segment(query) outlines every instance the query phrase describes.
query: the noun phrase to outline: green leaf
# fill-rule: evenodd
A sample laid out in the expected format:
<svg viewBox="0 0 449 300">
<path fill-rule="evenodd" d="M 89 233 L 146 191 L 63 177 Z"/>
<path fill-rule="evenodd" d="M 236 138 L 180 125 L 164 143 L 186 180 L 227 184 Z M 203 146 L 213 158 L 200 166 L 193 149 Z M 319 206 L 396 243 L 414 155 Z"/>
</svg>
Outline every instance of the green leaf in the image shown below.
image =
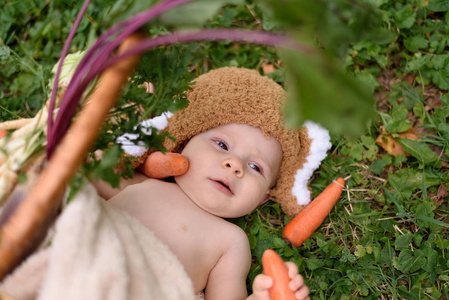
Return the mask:
<svg viewBox="0 0 449 300">
<path fill-rule="evenodd" d="M 441 55 L 435 55 L 431 57 L 431 64 L 433 68 L 439 70 L 439 69 L 443 69 L 448 65 L 449 59 L 449 55 L 445 54 Z"/>
<path fill-rule="evenodd" d="M 411 250 L 407 249 L 400 252 L 398 259 L 399 267 L 398 265 L 399 270 L 403 272 L 404 273 L 409 273 L 414 272 L 425 266 L 427 261 L 423 251 L 421 250 L 416 250 L 412 252 Z"/>
<path fill-rule="evenodd" d="M 365 86 L 369 88 L 370 93 L 374 93 L 375 89 L 379 87 L 380 86 L 376 78 L 371 73 L 367 72 L 362 72 L 358 70 L 355 73 L 355 77 L 358 81 L 362 82 Z"/>
<path fill-rule="evenodd" d="M 430 149 L 429 145 L 421 141 L 398 138 L 398 141 L 406 152 L 410 153 L 410 154 L 424 164 L 429 164 L 436 161 L 439 157 Z"/>
<path fill-rule="evenodd" d="M 437 129 L 445 140 L 449 142 L 449 124 L 445 123 L 439 123 L 437 127 Z"/>
<path fill-rule="evenodd" d="M 278 236 L 273 236 L 272 235 L 271 240 L 273 244 L 273 248 L 283 248 L 288 244 L 285 241 L 285 240 Z"/>
<path fill-rule="evenodd" d="M 421 53 L 419 53 L 414 56 L 417 58 L 409 60 L 406 64 L 406 69 L 409 71 L 418 71 L 425 67 L 430 63 L 431 57 L 429 54 L 422 56 Z"/>
<path fill-rule="evenodd" d="M 404 5 L 400 10 L 396 12 L 395 16 L 396 25 L 397 27 L 402 29 L 404 28 L 408 28 L 412 27 L 415 22 L 416 18 L 416 12 L 412 5 Z"/>
<path fill-rule="evenodd" d="M 363 145 L 366 149 L 364 152 L 364 158 L 369 160 L 372 161 L 375 159 L 378 152 L 378 147 L 375 142 L 375 141 L 372 137 L 368 136 L 362 136 L 361 139 L 361 141 Z"/>
<path fill-rule="evenodd" d="M 340 260 L 342 262 L 347 262 L 352 263 L 356 261 L 357 260 L 356 256 L 354 256 L 348 248 L 343 248 L 342 252 L 342 256 Z"/>
<path fill-rule="evenodd" d="M 433 210 L 435 209 L 435 203 L 432 201 L 425 201 L 419 205 L 416 209 L 414 213 L 417 220 L 420 225 L 424 227 L 429 227 L 432 222 L 433 224 L 434 218 L 434 214 Z M 430 223 L 427 221 L 431 221 Z"/>
<path fill-rule="evenodd" d="M 408 233 L 408 234 L 401 235 L 395 239 L 395 249 L 400 251 L 405 249 L 410 248 L 410 243 L 413 237 L 413 235 Z"/>
<path fill-rule="evenodd" d="M 415 104 L 422 104 L 423 102 L 422 88 L 412 88 L 409 84 L 405 82 L 401 82 L 399 85 L 401 90 L 401 93 L 404 99 L 404 104 L 405 108 L 409 110 L 413 108 Z"/>
<path fill-rule="evenodd" d="M 336 62 L 324 57 L 318 53 L 309 55 L 289 50 L 280 50 L 284 61 L 290 63 L 286 65 L 288 98 L 286 105 L 286 112 L 287 124 L 291 127 L 301 126 L 305 120 L 312 120 L 329 129 L 332 133 L 341 134 L 359 135 L 365 131 L 367 122 L 375 117 L 373 97 L 365 85 L 344 73 L 343 67 Z"/>
<path fill-rule="evenodd" d="M 389 184 L 396 190 L 407 194 L 406 198 L 410 196 L 413 192 L 421 188 L 422 186 L 423 177 L 422 173 L 410 168 L 404 168 L 396 171 L 395 173 L 389 174 L 388 179 Z"/>
<path fill-rule="evenodd" d="M 323 265 L 324 267 L 324 260 L 316 258 L 317 257 L 312 257 L 307 260 L 306 259 L 306 264 L 309 269 L 312 270 L 312 271 L 322 267 Z"/>
<path fill-rule="evenodd" d="M 349 154 L 349 156 L 355 160 L 360 161 L 363 159 L 363 155 L 364 149 L 362 145 L 358 143 L 354 143 L 350 149 Z"/>
<path fill-rule="evenodd" d="M 0 46 L 0 61 L 6 61 L 10 56 L 10 48 L 7 46 Z"/>
<path fill-rule="evenodd" d="M 380 264 L 385 264 L 391 266 L 393 263 L 393 258 L 396 254 L 394 250 L 390 245 L 389 242 L 388 244 L 384 246 L 380 252 L 380 256 L 379 261 Z"/>
<path fill-rule="evenodd" d="M 447 0 L 432 0 L 428 3 L 427 7 L 429 10 L 437 12 L 447 12 L 449 9 L 449 4 Z"/>
<path fill-rule="evenodd" d="M 376 160 L 370 165 L 369 169 L 374 171 L 373 172 L 379 175 L 380 174 L 385 170 L 384 168 L 388 165 L 392 164 L 392 158 L 390 155 L 386 154 L 382 156 L 382 158 Z"/>
<path fill-rule="evenodd" d="M 429 248 L 427 248 L 423 250 L 425 255 L 427 259 L 427 263 L 426 264 L 422 269 L 428 273 L 431 273 L 435 271 L 435 267 L 437 264 L 437 262 L 439 255 L 438 251 L 434 250 L 436 249 Z"/>
<path fill-rule="evenodd" d="M 449 90 L 449 71 L 445 69 L 441 69 L 439 70 L 435 70 L 433 74 L 432 81 L 436 85 L 441 89 L 445 90 Z"/>
<path fill-rule="evenodd" d="M 428 43 L 426 37 L 423 35 L 419 35 L 417 36 L 413 36 L 404 40 L 404 45 L 408 50 L 412 52 L 416 52 L 419 49 L 423 49 L 428 47 Z"/>
<path fill-rule="evenodd" d="M 205 22 L 215 15 L 224 5 L 228 4 L 239 5 L 243 3 L 243 0 L 217 0 L 213 1 L 207 0 L 197 0 L 192 2 L 185 4 L 170 10 L 166 12 L 161 16 L 161 20 L 164 25 L 169 25 L 176 26 L 184 28 L 193 27 L 198 27 L 202 26 Z"/>
<path fill-rule="evenodd" d="M 356 248 L 357 249 L 354 253 L 355 256 L 359 258 L 361 258 L 365 256 L 367 252 L 367 250 L 361 245 L 357 245 Z"/>
<path fill-rule="evenodd" d="M 411 127 L 412 123 L 407 118 L 408 111 L 404 108 L 395 108 L 394 110 L 393 108 L 391 115 L 385 113 L 379 112 L 383 124 L 385 128 L 390 134 L 393 133 L 399 133 L 407 131 Z"/>
</svg>

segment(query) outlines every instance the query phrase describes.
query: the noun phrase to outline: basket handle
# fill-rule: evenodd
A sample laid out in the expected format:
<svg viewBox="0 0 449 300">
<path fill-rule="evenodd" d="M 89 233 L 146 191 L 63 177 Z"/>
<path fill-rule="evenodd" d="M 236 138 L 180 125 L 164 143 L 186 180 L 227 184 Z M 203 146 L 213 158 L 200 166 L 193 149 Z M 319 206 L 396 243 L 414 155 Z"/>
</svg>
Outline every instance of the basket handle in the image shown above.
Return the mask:
<svg viewBox="0 0 449 300">
<path fill-rule="evenodd" d="M 67 184 L 77 170 L 92 145 L 99 135 L 100 129 L 110 109 L 114 107 L 123 88 L 140 59 L 140 55 L 134 55 L 121 60 L 117 63 L 103 72 L 94 91 L 84 106 L 77 119 L 73 124 L 50 159 L 40 175 L 14 213 L 0 229 L 0 281 L 31 253 L 35 250 L 45 236 L 48 229 L 54 221 L 61 206 L 62 198 Z M 140 34 L 134 34 L 127 37 L 119 47 L 118 52 L 122 53 L 139 43 L 144 37 Z M 95 127 L 99 130 L 91 130 Z"/>
</svg>

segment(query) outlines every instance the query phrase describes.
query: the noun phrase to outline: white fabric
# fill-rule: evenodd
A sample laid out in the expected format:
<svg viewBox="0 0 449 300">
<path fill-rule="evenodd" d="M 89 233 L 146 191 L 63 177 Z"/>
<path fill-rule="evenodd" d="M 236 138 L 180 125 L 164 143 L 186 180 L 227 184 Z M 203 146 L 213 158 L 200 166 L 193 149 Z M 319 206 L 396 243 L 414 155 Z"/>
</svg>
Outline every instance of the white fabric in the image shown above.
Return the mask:
<svg viewBox="0 0 449 300">
<path fill-rule="evenodd" d="M 142 141 L 135 141 L 139 138 L 139 134 L 131 133 L 125 133 L 125 134 L 117 138 L 117 143 L 120 144 L 124 152 L 128 154 L 133 156 L 138 157 L 142 156 L 148 149 L 145 147 L 145 143 Z M 167 111 L 163 113 L 159 116 L 140 122 L 142 132 L 146 135 L 151 136 L 153 127 L 159 131 L 165 129 L 168 124 L 168 120 L 173 114 Z M 137 126 L 133 128 L 137 130 Z"/>
<path fill-rule="evenodd" d="M 309 154 L 306 158 L 307 160 L 302 169 L 298 169 L 295 178 L 295 182 L 292 191 L 292 195 L 296 196 L 299 205 L 307 205 L 311 200 L 311 196 L 308 187 L 308 183 L 313 173 L 320 165 L 322 160 L 327 156 L 327 151 L 332 147 L 328 130 L 317 124 L 311 121 L 306 121 L 304 125 L 308 130 L 308 134 L 312 141 Z"/>
<path fill-rule="evenodd" d="M 41 300 L 63 299 L 68 300 L 90 299 L 121 300 L 151 299 L 158 300 L 196 300 L 192 283 L 181 264 L 169 248 L 141 223 L 124 212 L 115 208 L 99 197 L 92 186 L 87 186 L 68 206 L 59 217 L 55 226 L 55 234 L 49 247 L 34 254 L 13 273 L 0 284 L 0 290 L 18 300 L 36 299 Z"/>
</svg>

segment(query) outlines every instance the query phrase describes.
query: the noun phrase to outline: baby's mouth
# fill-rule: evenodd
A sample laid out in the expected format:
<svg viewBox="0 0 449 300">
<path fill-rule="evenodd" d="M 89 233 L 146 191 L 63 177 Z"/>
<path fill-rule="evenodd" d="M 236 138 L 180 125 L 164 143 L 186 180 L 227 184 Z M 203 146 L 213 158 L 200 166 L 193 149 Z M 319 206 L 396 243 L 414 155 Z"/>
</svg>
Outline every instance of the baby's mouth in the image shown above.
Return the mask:
<svg viewBox="0 0 449 300">
<path fill-rule="evenodd" d="M 227 182 L 220 180 L 216 179 L 212 179 L 212 181 L 218 189 L 226 194 L 232 195 L 234 194 L 231 188 Z"/>
<path fill-rule="evenodd" d="M 229 186 L 223 182 L 219 181 L 217 182 L 226 188 L 230 191 L 232 192 Z"/>
</svg>

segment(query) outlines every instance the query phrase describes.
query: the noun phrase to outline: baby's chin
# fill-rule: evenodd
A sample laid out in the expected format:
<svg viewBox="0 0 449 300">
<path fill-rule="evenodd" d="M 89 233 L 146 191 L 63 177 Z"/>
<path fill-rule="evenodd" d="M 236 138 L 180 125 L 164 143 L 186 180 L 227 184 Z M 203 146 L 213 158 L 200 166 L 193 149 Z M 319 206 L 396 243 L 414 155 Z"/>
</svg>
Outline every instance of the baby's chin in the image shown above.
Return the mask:
<svg viewBox="0 0 449 300">
<path fill-rule="evenodd" d="M 188 198 L 201 209 L 205 212 L 211 215 L 222 218 L 235 218 L 242 217 L 246 215 L 250 214 L 259 206 L 266 202 L 269 198 L 264 197 L 258 201 L 254 199 L 247 202 L 257 203 L 257 205 L 248 206 L 244 207 L 240 206 L 238 207 L 228 206 L 230 207 L 223 206 L 223 203 L 211 201 L 202 197 L 208 196 L 203 193 L 201 195 L 197 195 L 195 192 L 191 192 L 187 182 L 181 179 L 183 175 L 173 177 L 174 181 L 183 192 L 186 196 Z"/>
</svg>

